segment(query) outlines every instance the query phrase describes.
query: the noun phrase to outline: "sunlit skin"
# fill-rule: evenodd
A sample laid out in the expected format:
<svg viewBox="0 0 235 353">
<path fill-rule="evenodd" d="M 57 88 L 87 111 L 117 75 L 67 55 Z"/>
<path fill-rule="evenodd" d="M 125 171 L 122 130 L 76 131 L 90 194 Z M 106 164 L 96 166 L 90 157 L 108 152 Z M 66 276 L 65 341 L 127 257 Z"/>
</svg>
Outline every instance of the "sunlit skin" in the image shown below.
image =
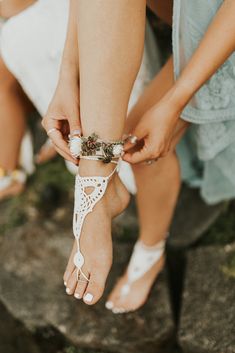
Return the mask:
<svg viewBox="0 0 235 353">
<path fill-rule="evenodd" d="M 26 127 L 26 119 L 28 114 L 33 108 L 16 79 L 8 69 L 0 56 L 0 167 L 6 171 L 11 172 L 18 168 L 19 153 L 22 140 Z M 4 18 L 9 18 L 17 14 L 33 3 L 35 2 L 31 0 L 3 0 L 0 4 L 0 16 Z M 15 180 L 10 186 L 0 191 L 0 200 L 8 197 L 17 195 L 23 191 L 25 185 Z M 41 149 L 42 150 L 38 155 L 38 162 L 42 163 L 55 155 L 55 151 L 53 146 Z"/>
<path fill-rule="evenodd" d="M 132 152 L 130 144 L 126 145 L 126 152 L 124 159 L 132 164 L 138 187 L 137 199 L 140 222 L 140 237 L 148 245 L 153 245 L 164 237 L 169 227 L 180 187 L 180 176 L 177 158 L 174 151 L 176 145 L 187 129 L 188 124 L 180 119 L 181 111 L 195 93 L 220 66 L 234 50 L 235 44 L 235 4 L 233 0 L 226 0 L 222 5 L 205 35 L 200 45 L 176 82 L 173 81 L 173 68 L 171 58 L 146 91 L 132 111 L 127 122 L 126 130 L 143 140 L 144 146 L 141 150 Z M 119 138 L 124 130 L 124 119 L 131 87 L 138 70 L 143 46 L 143 33 L 144 23 L 143 16 L 145 1 L 140 1 L 123 5 L 122 1 L 113 3 L 102 1 L 102 12 L 99 7 L 81 0 L 71 2 L 71 8 L 79 4 L 77 15 L 78 27 L 80 107 L 81 121 L 77 120 L 77 126 L 81 126 L 82 130 L 85 135 L 95 131 L 102 137 L 112 139 Z M 115 207 L 115 192 L 113 192 L 111 204 L 108 191 L 103 202 L 87 220 L 82 236 L 83 248 L 86 258 L 86 272 L 95 273 L 95 280 L 83 288 L 75 282 L 74 269 L 71 256 L 64 278 L 69 294 L 73 295 L 79 292 L 80 297 L 89 291 L 94 295 L 93 304 L 101 297 L 111 262 L 110 219 L 114 214 L 106 206 Z M 163 260 L 137 282 L 123 303 L 118 300 L 119 282 L 109 298 L 114 302 L 115 307 L 121 307 L 127 310 L 134 310 L 144 303 L 154 279 L 162 266 Z M 76 70 L 76 80 L 78 84 L 78 73 L 77 52 L 70 43 L 70 50 L 66 51 L 62 65 L 62 73 L 58 89 L 62 90 L 62 83 L 71 79 L 69 66 Z M 81 162 L 81 174 L 88 175 L 96 174 L 107 175 L 112 166 L 104 167 L 97 163 Z M 58 112 L 55 95 L 50 107 L 50 114 L 45 117 L 43 124 L 45 128 L 60 127 L 55 121 L 54 111 Z M 52 138 L 61 154 L 71 159 L 68 148 L 61 133 L 55 132 Z M 99 219 L 100 227 L 94 238 L 97 250 L 102 251 L 102 256 L 94 257 L 94 248 L 88 245 L 90 234 Z M 113 24 L 112 14 L 119 11 L 127 14 Z M 154 158 L 161 158 L 150 166 L 139 163 Z M 74 124 L 68 114 L 63 116 L 68 127 Z M 105 266 L 101 269 L 96 263 L 105 258 Z M 131 28 L 140 29 L 138 36 L 132 33 Z M 76 11 L 72 11 L 69 22 L 72 23 L 72 18 Z M 87 23 L 94 23 L 94 26 L 87 28 Z M 165 17 L 170 21 L 171 16 L 167 13 Z M 157 9 L 151 0 L 152 9 Z M 122 87 L 120 87 L 120 77 L 122 77 Z M 131 68 L 126 64 L 132 62 Z M 68 90 L 64 95 L 70 96 Z M 99 60 L 95 57 L 99 54 Z"/>
</svg>

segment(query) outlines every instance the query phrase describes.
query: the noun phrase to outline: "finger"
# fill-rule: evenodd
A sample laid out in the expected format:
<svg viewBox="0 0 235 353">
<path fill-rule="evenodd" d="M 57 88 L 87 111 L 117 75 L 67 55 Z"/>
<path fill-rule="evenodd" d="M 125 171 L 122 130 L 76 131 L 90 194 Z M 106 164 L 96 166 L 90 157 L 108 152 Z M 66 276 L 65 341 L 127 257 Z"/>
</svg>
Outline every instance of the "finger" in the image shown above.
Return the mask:
<svg viewBox="0 0 235 353">
<path fill-rule="evenodd" d="M 130 133 L 130 134 L 126 141 L 126 142 L 124 145 L 124 151 L 127 151 L 133 148 L 134 145 L 136 145 L 136 143 L 142 139 L 147 136 L 147 131 L 144 125 L 140 124 Z"/>
<path fill-rule="evenodd" d="M 58 154 L 62 156 L 65 160 L 69 161 L 76 165 L 78 165 L 78 161 L 75 159 L 70 155 L 66 153 L 59 148 L 55 145 L 54 146 L 54 147 Z"/>
<path fill-rule="evenodd" d="M 65 153 L 69 154 L 70 156 L 70 152 L 68 144 L 64 139 L 62 133 L 58 130 L 54 130 L 49 136 L 54 145 L 55 145 L 61 150 Z"/>
<path fill-rule="evenodd" d="M 68 119 L 69 123 L 70 133 L 73 133 L 73 131 L 78 130 L 80 131 L 80 135 L 81 133 L 81 124 L 80 119 L 79 112 L 77 112 L 72 114 L 71 114 L 69 118 Z"/>
<path fill-rule="evenodd" d="M 147 161 L 148 160 L 159 157 L 159 155 L 158 154 L 154 155 L 153 154 L 150 148 L 147 148 L 145 145 L 141 150 L 131 153 L 125 153 L 123 157 L 123 160 L 132 164 L 135 164 Z"/>
</svg>

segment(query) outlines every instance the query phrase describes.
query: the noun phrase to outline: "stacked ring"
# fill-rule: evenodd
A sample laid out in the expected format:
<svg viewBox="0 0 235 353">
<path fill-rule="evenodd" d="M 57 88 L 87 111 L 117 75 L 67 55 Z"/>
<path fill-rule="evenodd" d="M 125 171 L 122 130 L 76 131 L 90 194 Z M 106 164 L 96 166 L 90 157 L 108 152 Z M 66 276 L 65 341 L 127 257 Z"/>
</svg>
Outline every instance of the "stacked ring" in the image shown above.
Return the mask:
<svg viewBox="0 0 235 353">
<path fill-rule="evenodd" d="M 58 129 L 56 128 L 52 128 L 48 130 L 47 133 L 48 136 L 52 133 L 56 131 L 58 131 Z"/>
</svg>

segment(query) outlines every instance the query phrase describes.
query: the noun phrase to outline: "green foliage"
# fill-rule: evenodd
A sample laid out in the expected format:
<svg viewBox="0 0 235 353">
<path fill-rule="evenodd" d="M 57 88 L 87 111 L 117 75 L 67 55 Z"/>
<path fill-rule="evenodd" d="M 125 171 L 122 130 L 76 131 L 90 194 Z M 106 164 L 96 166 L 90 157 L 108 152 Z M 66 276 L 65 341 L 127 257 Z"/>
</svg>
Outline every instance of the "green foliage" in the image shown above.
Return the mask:
<svg viewBox="0 0 235 353">
<path fill-rule="evenodd" d="M 11 198 L 0 203 L 0 235 L 1 235 L 10 230 L 23 224 L 29 220 L 39 215 L 47 214 L 53 212 L 58 207 L 59 203 L 63 201 L 63 203 L 71 199 L 72 201 L 74 177 L 68 172 L 62 159 L 59 157 L 54 160 L 41 166 L 38 166 L 35 174 L 31 177 L 29 179 L 26 186 L 26 190 L 19 196 Z"/>
<path fill-rule="evenodd" d="M 229 277 L 235 278 L 235 251 L 233 252 L 232 252 L 228 258 L 227 263 L 222 267 L 222 271 Z"/>
</svg>

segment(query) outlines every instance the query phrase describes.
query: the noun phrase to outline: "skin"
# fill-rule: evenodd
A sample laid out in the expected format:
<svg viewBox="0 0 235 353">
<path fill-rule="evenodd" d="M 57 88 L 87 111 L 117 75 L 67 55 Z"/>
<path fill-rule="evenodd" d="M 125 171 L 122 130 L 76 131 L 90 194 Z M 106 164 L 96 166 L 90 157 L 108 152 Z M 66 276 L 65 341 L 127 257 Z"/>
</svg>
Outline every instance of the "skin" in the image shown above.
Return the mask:
<svg viewBox="0 0 235 353">
<path fill-rule="evenodd" d="M 26 127 L 26 118 L 28 114 L 32 109 L 32 105 L 27 98 L 18 82 L 8 69 L 0 56 L 0 123 L 1 127 L 0 132 L 0 145 L 5 147 L 0 148 L 0 167 L 8 172 L 12 172 L 18 167 L 19 153 L 22 140 Z M 0 17 L 9 18 L 17 14 L 35 2 L 30 0 L 3 0 L 0 4 Z M 22 192 L 24 188 L 23 184 L 15 180 L 10 186 L 0 191 L 0 200 L 4 199 L 10 196 L 15 196 Z M 42 163 L 55 156 L 55 152 L 54 147 L 50 146 L 44 146 L 37 156 L 37 162 Z"/>
<path fill-rule="evenodd" d="M 8 70 L 0 56 L 0 78 L 1 76 L 0 85 L 0 127 L 1 125 L 0 134 L 0 152 L 0 167 L 4 170 L 10 173 L 18 167 L 19 154 L 21 142 L 25 131 L 25 117 L 30 109 L 30 105 L 21 88 L 12 74 Z M 14 179 L 9 186 L 0 191 L 0 200 L 20 194 L 24 189 L 24 184 Z"/>
<path fill-rule="evenodd" d="M 129 98 L 141 61 L 144 41 L 145 17 L 145 0 L 121 0 L 117 2 L 111 2 L 107 0 L 92 2 L 82 0 L 77 2 L 71 2 L 71 9 L 77 5 L 77 15 L 75 16 L 77 23 L 79 63 L 80 102 L 81 124 L 84 135 L 88 135 L 95 131 L 101 138 L 111 140 L 120 139 L 123 133 Z M 72 261 L 70 261 L 64 277 L 67 287 L 67 293 L 82 298 L 89 305 L 96 303 L 101 297 L 112 261 L 111 219 L 125 208 L 129 199 L 129 195 L 116 174 L 111 179 L 105 195 L 85 220 L 81 238 L 81 248 L 86 260 L 82 270 L 90 277 L 89 283 L 77 282 L 76 273 Z M 57 109 L 57 105 L 52 102 L 49 112 L 43 122 L 46 129 L 54 127 L 60 128 L 60 132 L 56 132 L 50 135 L 56 145 L 57 149 L 61 149 L 64 153 L 69 153 L 62 131 L 66 125 L 65 115 L 56 118 L 52 108 Z M 80 164 L 80 175 L 109 175 L 114 168 L 113 164 L 106 164 L 82 160 Z M 71 116 L 66 115 L 67 126 L 72 130 L 73 124 Z M 66 46 L 64 55 L 65 67 L 70 59 Z M 86 301 L 87 293 L 92 295 L 92 301 Z M 70 23 L 72 22 L 72 16 L 76 12 L 71 10 Z M 68 72 L 62 68 L 63 74 Z M 115 22 L 112 16 L 115 12 Z M 120 81 L 123 87 L 120 91 Z M 96 253 L 93 253 L 95 243 Z M 72 30 L 68 35 L 72 35 Z"/>
<path fill-rule="evenodd" d="M 16 15 L 35 2 L 35 0 L 2 0 L 0 3 L 0 16 L 4 17 L 5 18 L 9 18 L 15 15 Z"/>
<path fill-rule="evenodd" d="M 124 159 L 134 163 L 133 168 L 138 187 L 137 200 L 140 218 L 140 237 L 145 244 L 153 245 L 164 237 L 168 229 L 175 206 L 176 197 L 180 186 L 179 170 L 176 166 L 177 158 L 174 152 L 175 147 L 187 128 L 188 123 L 180 119 L 180 113 L 190 99 L 201 86 L 209 78 L 234 50 L 235 46 L 234 36 L 235 32 L 235 25 L 234 21 L 235 5 L 233 1 L 225 1 L 219 10 L 196 52 L 176 83 L 173 82 L 173 71 L 172 60 L 169 61 L 147 89 L 131 113 L 128 122 L 127 130 L 140 138 L 144 138 L 144 149 L 133 153 L 127 153 Z M 162 266 L 157 263 L 145 276 L 132 285 L 132 289 L 126 299 L 120 299 L 120 287 L 126 280 L 126 272 L 120 279 L 107 300 L 112 303 L 112 311 L 119 312 L 134 310 L 140 307 L 145 301 L 153 282 Z M 166 155 L 166 157 L 161 159 L 149 167 L 145 167 L 139 162 Z M 153 229 L 153 220 L 158 214 L 158 221 Z M 127 151 L 134 146 L 127 145 Z M 163 146 L 159 145 L 163 137 Z M 223 47 L 216 45 L 223 42 Z M 162 208 L 162 200 L 164 200 L 164 208 Z M 206 63 L 201 66 L 201 62 Z"/>
<path fill-rule="evenodd" d="M 166 89 L 160 89 L 160 96 L 156 96 L 156 93 L 165 81 L 158 78 L 155 89 L 148 89 L 130 115 L 129 130 L 141 140 L 145 146 L 139 150 L 133 149 L 133 145 L 127 144 L 124 159 L 133 164 L 133 168 L 139 189 L 137 197 L 141 222 L 141 237 L 147 245 L 151 245 L 162 239 L 165 235 L 171 220 L 180 186 L 178 162 L 174 152 L 175 146 L 182 136 L 187 128 L 187 123 L 179 119 L 182 110 L 194 94 L 219 67 L 234 50 L 234 36 L 235 32 L 234 11 L 234 1 L 226 0 L 222 5 L 197 50 L 177 81 L 172 84 L 172 68 L 166 66 L 162 73 L 169 85 Z M 118 137 L 123 127 L 122 115 L 117 114 L 120 110 L 120 105 L 116 106 L 116 100 L 122 104 L 121 112 L 126 103 L 125 99 L 119 101 L 121 93 L 116 84 L 116 70 L 123 70 L 121 61 L 120 68 L 107 64 L 111 62 L 112 55 L 107 58 L 111 61 L 106 61 L 106 48 L 104 48 L 104 56 L 97 67 L 95 61 L 96 57 L 91 47 L 84 49 L 87 37 L 85 35 L 84 44 L 79 43 L 80 86 L 84 104 L 80 101 L 81 115 L 82 119 L 81 124 L 84 134 L 94 131 L 96 126 L 104 138 Z M 132 296 L 125 303 L 115 302 L 116 309 L 134 310 L 145 302 L 151 284 L 162 266 L 161 262 L 144 279 L 145 291 L 140 293 L 133 306 L 129 306 L 131 301 L 138 291 L 131 291 Z M 106 266 L 98 271 L 102 279 L 97 288 L 90 283 L 79 292 L 80 298 L 89 290 L 94 296 L 90 304 L 94 304 L 101 296 L 111 260 L 108 254 Z M 95 239 L 105 254 L 110 253 L 110 241 L 109 234 L 104 230 L 105 222 L 99 231 L 100 239 Z M 73 276 L 74 267 L 70 258 L 64 279 L 70 294 L 76 294 L 75 284 L 70 289 L 70 280 Z M 116 38 L 117 34 L 111 31 L 107 34 L 106 27 L 99 27 L 97 39 L 102 38 L 100 45 L 96 50 L 103 53 L 102 46 L 105 36 Z M 144 209 L 157 209 L 160 213 L 164 211 L 161 207 L 163 197 L 167 207 L 161 221 L 153 226 L 155 212 L 150 214 Z M 96 163 L 91 164 L 85 163 L 81 168 L 82 173 L 89 175 L 99 170 L 100 175 L 104 171 Z M 62 152 L 69 154 L 67 147 L 63 143 L 63 134 L 55 133 L 53 139 Z M 89 249 L 84 246 L 84 251 L 90 265 L 94 265 L 93 246 Z M 161 157 L 166 157 L 149 167 L 138 163 L 151 159 Z M 172 176 L 173 184 L 171 192 L 167 193 L 164 182 Z M 117 115 L 118 119 L 108 118 L 105 113 L 107 97 L 111 114 Z M 88 23 L 93 19 L 93 10 L 87 4 L 86 11 L 90 10 L 91 16 L 82 12 Z M 97 219 L 94 213 L 87 222 L 87 226 L 92 230 L 92 225 Z M 44 123 L 45 128 L 56 126 L 52 124 L 53 119 L 46 117 Z M 107 219 L 108 209 L 104 207 L 98 219 Z M 111 98 L 105 90 L 106 83 L 109 88 L 114 89 L 114 93 Z M 86 24 L 81 22 L 78 32 L 85 33 Z M 103 18 L 103 13 L 99 13 L 96 8 L 96 22 Z M 111 9 L 105 8 L 104 13 L 110 13 L 109 19 L 113 17 Z M 89 238 L 88 232 L 84 229 L 82 239 Z M 115 49 L 116 44 L 113 40 L 108 48 Z M 66 119 L 67 126 L 71 125 L 70 118 L 67 114 Z M 95 103 L 88 107 L 91 95 Z M 97 43 L 93 42 L 93 33 L 89 33 L 90 42 Z M 111 50 L 115 61 L 119 56 L 114 54 L 115 50 Z M 147 220 L 152 224 L 144 230 Z M 114 204 L 117 197 L 115 194 L 110 206 Z M 99 92 L 97 88 L 97 82 L 102 84 Z M 85 273 L 89 274 L 93 267 L 89 267 Z M 135 28 L 144 24 L 138 21 Z M 101 78 L 96 71 L 98 67 L 102 76 Z M 142 37 L 138 35 L 137 42 L 142 41 Z M 52 103 L 51 113 L 56 108 Z M 88 88 L 93 93 L 88 96 Z M 145 189 L 145 185 L 150 183 L 149 188 Z M 128 44 L 128 53 L 132 52 Z M 154 192 L 159 184 L 161 188 Z M 223 47 L 217 45 L 223 42 Z M 91 71 L 87 73 L 89 65 Z M 150 180 L 156 182 L 151 185 Z M 81 61 L 81 57 L 84 62 L 84 67 Z M 113 295 L 112 300 L 117 300 Z M 98 119 L 100 125 L 96 124 Z M 84 5 L 83 1 L 78 2 Z M 125 43 L 129 41 L 125 38 Z"/>
<path fill-rule="evenodd" d="M 162 99 L 147 111 L 132 132 L 136 136 L 144 141 L 144 145 L 141 150 L 131 154 L 127 153 L 124 159 L 131 163 L 138 163 L 147 160 L 166 156 L 171 147 L 171 142 L 174 135 L 175 129 L 180 117 L 181 112 L 193 96 L 197 91 L 225 61 L 233 52 L 235 48 L 235 23 L 234 18 L 235 8 L 235 4 L 233 0 L 225 0 L 221 6 L 204 36 L 198 48 L 176 82 L 172 87 L 162 98 Z M 131 146 L 126 146 L 128 151 Z M 223 43 L 223 45 L 218 45 L 218 43 Z"/>
</svg>

